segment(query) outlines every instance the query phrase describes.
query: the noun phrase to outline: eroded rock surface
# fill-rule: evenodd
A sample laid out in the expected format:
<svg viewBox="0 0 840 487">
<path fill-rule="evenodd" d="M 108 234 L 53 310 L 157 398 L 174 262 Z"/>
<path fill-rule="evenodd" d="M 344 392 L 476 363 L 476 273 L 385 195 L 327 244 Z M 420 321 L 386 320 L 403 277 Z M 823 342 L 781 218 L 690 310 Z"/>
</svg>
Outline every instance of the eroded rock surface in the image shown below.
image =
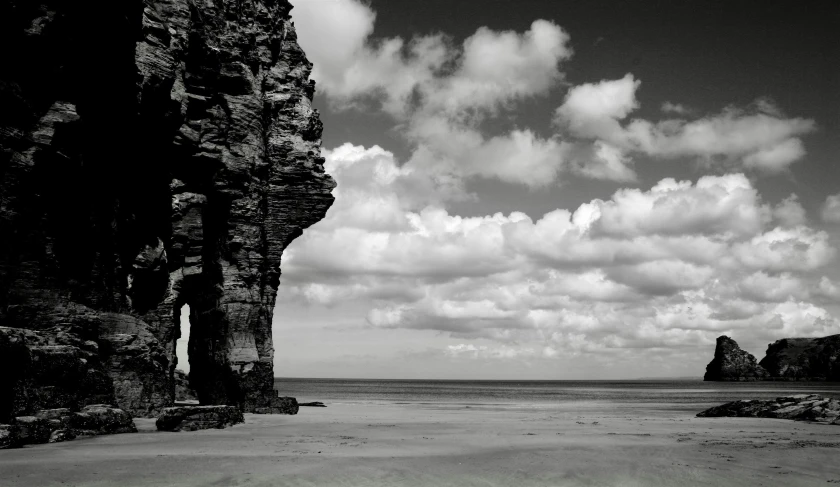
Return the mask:
<svg viewBox="0 0 840 487">
<path fill-rule="evenodd" d="M 166 408 L 156 422 L 157 429 L 163 431 L 191 431 L 205 429 L 220 429 L 244 422 L 243 412 L 237 407 L 233 406 L 179 406 Z"/>
<path fill-rule="evenodd" d="M 773 400 L 743 400 L 726 403 L 720 406 L 714 407 L 697 414 L 698 417 L 758 417 L 787 419 L 801 421 L 810 421 L 827 424 L 840 425 L 840 400 L 822 397 L 818 395 L 804 395 L 799 395 L 777 398 Z"/>
<path fill-rule="evenodd" d="M 0 53 L 0 214 L 0 362 L 0 366 L 25 364 L 10 375 L 0 373 L 0 424 L 45 408 L 67 408 L 76 411 L 89 404 L 112 403 L 137 416 L 154 417 L 175 400 L 175 343 L 179 335 L 179 312 L 184 303 L 191 305 L 190 384 L 203 404 L 232 404 L 246 411 L 275 408 L 271 323 L 283 249 L 307 227 L 322 218 L 332 202 L 333 180 L 324 172 L 319 150 L 322 125 L 311 105 L 315 85 L 308 80 L 311 66 L 298 46 L 287 0 L 221 0 L 209 3 L 180 0 L 130 0 L 115 2 L 70 0 L 63 2 L 3 2 L 0 6 L 0 39 L 7 48 Z"/>
<path fill-rule="evenodd" d="M 753 355 L 741 349 L 735 341 L 726 336 L 719 336 L 717 341 L 713 360 L 707 366 L 704 380 L 709 381 L 752 381 L 764 379 L 768 377 L 767 371 L 759 365 Z"/>
</svg>

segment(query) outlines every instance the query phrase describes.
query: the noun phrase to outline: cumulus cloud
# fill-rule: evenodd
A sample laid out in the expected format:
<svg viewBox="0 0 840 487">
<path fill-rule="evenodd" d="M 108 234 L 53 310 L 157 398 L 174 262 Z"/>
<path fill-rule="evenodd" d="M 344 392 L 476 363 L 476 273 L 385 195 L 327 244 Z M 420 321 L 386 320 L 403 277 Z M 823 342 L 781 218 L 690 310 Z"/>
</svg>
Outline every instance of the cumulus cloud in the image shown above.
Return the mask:
<svg viewBox="0 0 840 487">
<path fill-rule="evenodd" d="M 805 224 L 807 221 L 806 212 L 799 202 L 797 195 L 791 194 L 772 209 L 773 217 L 778 221 L 780 225 L 787 227 L 793 227 Z"/>
<path fill-rule="evenodd" d="M 437 203 L 420 204 L 406 189 L 406 180 L 429 178 L 400 166 L 387 150 L 347 145 L 326 152 L 327 168 L 338 182 L 336 203 L 324 219 L 307 230 L 284 254 L 284 275 L 279 298 L 331 306 L 366 303 L 358 312 L 371 328 L 429 330 L 463 341 L 445 352 L 451 356 L 486 359 L 517 358 L 548 359 L 565 353 L 609 355 L 620 351 L 709 347 L 721 333 L 747 333 L 767 340 L 789 336 L 816 336 L 838 331 L 838 322 L 820 303 L 836 298 L 838 286 L 819 272 L 836 257 L 826 233 L 807 226 L 799 214 L 795 195 L 774 206 L 766 203 L 745 175 L 704 176 L 695 182 L 665 179 L 648 189 L 620 189 L 607 200 L 593 200 L 573 210 L 557 209 L 536 220 L 521 212 L 469 217 L 455 216 Z"/>
<path fill-rule="evenodd" d="M 673 113 L 681 115 L 691 114 L 692 110 L 681 104 L 674 103 L 667 101 L 660 106 L 662 112 L 667 113 Z"/>
<path fill-rule="evenodd" d="M 825 201 L 821 209 L 821 217 L 823 221 L 831 223 L 840 223 L 840 193 L 827 196 Z"/>
<path fill-rule="evenodd" d="M 529 129 L 515 129 L 493 136 L 483 135 L 482 123 L 507 111 L 517 102 L 547 93 L 564 79 L 558 65 L 572 55 L 568 33 L 550 21 L 535 20 L 526 32 L 496 31 L 482 26 L 458 45 L 444 35 L 419 36 L 407 41 L 399 37 L 373 40 L 375 15 L 371 9 L 355 0 L 332 0 L 327 3 L 336 10 L 325 9 L 325 1 L 297 0 L 293 12 L 301 44 L 314 64 L 313 78 L 334 107 L 343 108 L 376 105 L 394 118 L 400 132 L 412 144 L 413 154 L 406 164 L 413 171 L 430 174 L 439 186 L 448 186 L 448 191 L 436 191 L 440 196 L 463 197 L 462 179 L 473 177 L 494 178 L 535 188 L 555 182 L 563 167 L 567 146 L 557 138 L 541 138 Z"/>
<path fill-rule="evenodd" d="M 492 178 L 533 188 L 553 184 L 567 172 L 586 178 L 627 182 L 637 181 L 633 156 L 639 154 L 666 159 L 695 156 L 707 164 L 721 164 L 729 168 L 778 174 L 806 155 L 801 136 L 815 129 L 813 120 L 785 117 L 771 101 L 759 97 L 747 110 L 729 107 L 717 114 L 688 119 L 695 112 L 678 103 L 665 101 L 660 108 L 669 118 L 657 122 L 628 118 L 640 106 L 635 96 L 641 82 L 630 73 L 620 79 L 580 84 L 569 89 L 553 120 L 563 132 L 544 139 L 531 128 L 515 128 L 492 136 L 485 134 L 485 122 L 512 112 L 518 103 L 563 87 L 564 74 L 560 66 L 572 56 L 569 34 L 550 20 L 535 20 L 525 32 L 497 31 L 483 26 L 459 43 L 443 34 L 382 38 L 374 36 L 375 11 L 358 0 L 295 0 L 293 13 L 300 42 L 314 64 L 313 77 L 333 108 L 376 108 L 393 116 L 395 127 L 411 145 L 413 154 L 406 163 L 420 171 L 435 174 L 450 196 L 464 197 L 462 179 L 475 177 Z"/>
<path fill-rule="evenodd" d="M 768 100 L 758 100 L 749 110 L 729 107 L 719 113 L 691 120 L 680 118 L 667 119 L 655 123 L 644 119 L 625 120 L 639 106 L 635 94 L 641 83 L 629 73 L 620 79 L 581 84 L 570 89 L 563 104 L 555 111 L 555 123 L 567 133 L 582 138 L 594 139 L 626 152 L 639 153 L 659 158 L 696 157 L 710 163 L 719 162 L 768 173 L 778 173 L 786 169 L 805 155 L 804 145 L 799 137 L 815 130 L 814 120 L 798 118 L 787 118 Z M 679 115 L 685 115 L 674 104 L 666 103 L 662 110 Z"/>
</svg>

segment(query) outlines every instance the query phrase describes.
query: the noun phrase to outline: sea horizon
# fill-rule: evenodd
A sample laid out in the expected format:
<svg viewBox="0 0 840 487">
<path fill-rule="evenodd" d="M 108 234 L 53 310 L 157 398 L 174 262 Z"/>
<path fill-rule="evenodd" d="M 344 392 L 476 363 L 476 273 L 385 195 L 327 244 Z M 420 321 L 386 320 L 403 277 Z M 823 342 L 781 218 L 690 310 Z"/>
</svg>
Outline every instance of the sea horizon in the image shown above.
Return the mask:
<svg viewBox="0 0 840 487">
<path fill-rule="evenodd" d="M 294 396 L 299 403 L 322 402 L 328 406 L 337 406 L 359 404 L 430 408 L 447 408 L 472 407 L 500 409 L 532 408 L 551 410 L 599 409 L 617 407 L 630 410 L 644 410 L 697 412 L 727 402 L 744 399 L 766 399 L 801 394 L 815 394 L 840 399 L 840 382 L 803 382 L 781 381 L 729 382 L 706 381 L 695 379 L 548 380 L 426 379 L 358 379 L 328 378 L 275 378 L 274 387 L 280 396 Z"/>
</svg>

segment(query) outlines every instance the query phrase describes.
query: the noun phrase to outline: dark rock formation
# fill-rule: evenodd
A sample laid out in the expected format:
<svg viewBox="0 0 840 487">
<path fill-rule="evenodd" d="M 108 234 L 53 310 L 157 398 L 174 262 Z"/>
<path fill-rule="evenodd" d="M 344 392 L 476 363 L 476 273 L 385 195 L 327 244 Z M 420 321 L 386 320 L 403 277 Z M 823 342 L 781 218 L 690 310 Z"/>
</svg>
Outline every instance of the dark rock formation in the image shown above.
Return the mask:
<svg viewBox="0 0 840 487">
<path fill-rule="evenodd" d="M 301 407 L 327 407 L 326 405 L 321 402 L 315 402 L 301 403 L 297 404 Z"/>
<path fill-rule="evenodd" d="M 253 412 L 260 414 L 287 414 L 292 415 L 297 414 L 299 410 L 299 406 L 295 398 L 291 397 L 275 397 L 267 407 L 257 408 Z"/>
<path fill-rule="evenodd" d="M 755 357 L 747 352 L 742 350 L 735 341 L 726 336 L 720 336 L 717 340 L 714 358 L 707 366 L 704 380 L 709 381 L 752 381 L 765 379 L 768 375 L 766 370 L 757 364 Z"/>
<path fill-rule="evenodd" d="M 205 429 L 218 429 L 244 422 L 243 412 L 235 406 L 180 406 L 165 408 L 156 422 L 157 429 L 164 431 L 191 431 Z"/>
<path fill-rule="evenodd" d="M 760 365 L 764 367 L 775 380 L 817 380 L 840 381 L 840 334 L 819 338 L 788 338 L 777 341 L 769 345 L 765 357 L 760 361 Z"/>
<path fill-rule="evenodd" d="M 175 343 L 179 335 L 179 311 L 184 304 L 191 305 L 190 382 L 202 404 L 230 404 L 248 411 L 280 409 L 273 386 L 271 321 L 283 250 L 303 229 L 321 219 L 332 202 L 333 180 L 324 173 L 319 148 L 322 125 L 311 105 L 314 85 L 308 78 L 311 67 L 297 43 L 286 0 L 221 0 L 209 3 L 180 0 L 130 0 L 118 2 L 68 0 L 0 3 L 0 66 L 0 321 L 0 400 L 0 424 L 48 407 L 77 410 L 88 404 L 112 403 L 135 415 L 153 417 L 175 400 Z"/>
<path fill-rule="evenodd" d="M 769 345 L 765 356 L 758 364 L 752 355 L 740 349 L 735 341 L 726 336 L 718 337 L 714 358 L 708 365 L 704 380 L 711 381 L 775 380 L 840 381 L 840 334 L 819 338 L 788 338 L 779 340 Z"/>
<path fill-rule="evenodd" d="M 81 436 L 93 436 L 107 434 L 130 433 L 137 431 L 131 415 L 124 411 L 105 405 L 98 404 L 85 406 L 78 412 L 74 412 L 67 408 L 63 408 L 43 410 L 32 416 L 20 416 L 13 419 L 13 425 L 0 425 L 0 449 L 18 447 L 30 444 L 51 443 L 71 440 Z"/>
<path fill-rule="evenodd" d="M 19 429 L 16 425 L 0 424 L 0 449 L 15 448 L 21 446 Z"/>
<path fill-rule="evenodd" d="M 825 398 L 818 395 L 802 395 L 780 397 L 773 400 L 764 401 L 758 400 L 746 400 L 730 402 L 720 406 L 714 407 L 697 414 L 698 417 L 758 417 L 788 419 L 802 421 L 810 421 L 827 424 L 840 425 L 840 402 L 836 399 Z"/>
<path fill-rule="evenodd" d="M 38 332 L 24 329 L 0 327 L 0 418 L 0 422 L 8 422 L 15 417 L 33 413 L 42 409 L 65 407 L 79 410 L 88 403 L 115 403 L 113 383 L 105 372 L 100 357 L 97 342 L 88 339 L 96 336 L 85 329 L 76 329 L 72 326 L 58 326 Z"/>
<path fill-rule="evenodd" d="M 175 401 L 197 401 L 197 397 L 189 382 L 189 376 L 184 372 L 178 369 L 174 370 L 175 390 Z"/>
</svg>

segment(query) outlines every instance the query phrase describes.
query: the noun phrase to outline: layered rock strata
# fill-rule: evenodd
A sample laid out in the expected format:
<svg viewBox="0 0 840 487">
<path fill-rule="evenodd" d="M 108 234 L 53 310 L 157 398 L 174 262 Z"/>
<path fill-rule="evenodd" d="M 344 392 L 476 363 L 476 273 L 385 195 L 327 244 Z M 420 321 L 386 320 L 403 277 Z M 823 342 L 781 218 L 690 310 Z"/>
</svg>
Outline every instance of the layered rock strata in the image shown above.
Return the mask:
<svg viewBox="0 0 840 487">
<path fill-rule="evenodd" d="M 244 422 L 243 412 L 235 406 L 180 406 L 165 408 L 156 422 L 157 429 L 163 431 L 192 431 L 204 429 L 220 429 Z"/>
<path fill-rule="evenodd" d="M 248 411 L 278 412 L 286 406 L 273 390 L 273 353 L 271 323 L 283 249 L 305 228 L 322 218 L 332 202 L 333 180 L 324 171 L 319 149 L 322 126 L 311 104 L 315 84 L 308 80 L 311 66 L 298 46 L 287 0 L 223 0 L 197 3 L 190 0 L 2 2 L 0 37 L 5 48 L 0 55 L 0 233 L 0 366 L 15 373 L 0 376 L 0 424 L 44 408 L 66 407 L 72 410 L 103 402 L 116 405 L 135 415 L 153 417 L 173 403 L 180 308 L 190 304 L 190 383 L 202 404 L 229 404 Z M 66 367 L 66 383 L 54 377 Z"/>
<path fill-rule="evenodd" d="M 758 364 L 752 355 L 740 349 L 735 341 L 728 337 L 722 336 L 718 338 L 714 358 L 708 365 L 704 379 L 710 381 L 775 380 L 840 381 L 840 334 L 819 338 L 788 338 L 779 340 L 769 345 L 765 356 Z"/>
<path fill-rule="evenodd" d="M 768 377 L 767 371 L 758 365 L 754 356 L 741 349 L 735 341 L 726 336 L 722 336 L 717 339 L 714 358 L 707 366 L 704 381 L 750 381 L 761 380 Z"/>
<path fill-rule="evenodd" d="M 757 417 L 787 419 L 801 421 L 808 421 L 826 424 L 840 425 L 840 400 L 822 397 L 814 394 L 810 395 L 802 395 L 783 397 L 765 401 L 757 400 L 745 400 L 729 402 L 720 406 L 714 407 L 697 414 L 697 417 Z"/>
</svg>

